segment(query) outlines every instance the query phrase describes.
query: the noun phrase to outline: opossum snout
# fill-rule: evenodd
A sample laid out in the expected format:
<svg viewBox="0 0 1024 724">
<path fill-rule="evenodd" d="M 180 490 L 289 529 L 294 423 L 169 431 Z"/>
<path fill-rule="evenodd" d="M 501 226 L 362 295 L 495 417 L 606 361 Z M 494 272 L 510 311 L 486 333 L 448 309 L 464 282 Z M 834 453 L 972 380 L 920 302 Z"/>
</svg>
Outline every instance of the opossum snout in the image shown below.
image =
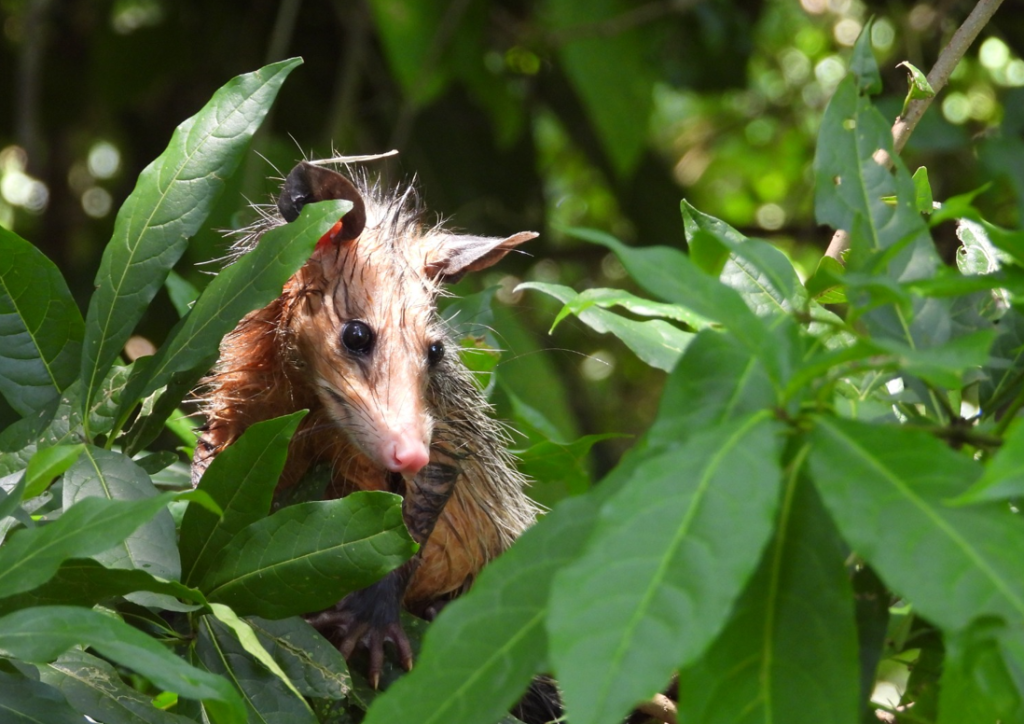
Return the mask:
<svg viewBox="0 0 1024 724">
<path fill-rule="evenodd" d="M 426 444 L 414 433 L 410 431 L 398 431 L 384 438 L 381 445 L 381 460 L 389 471 L 399 473 L 406 477 L 415 476 L 429 461 L 429 450 Z"/>
</svg>

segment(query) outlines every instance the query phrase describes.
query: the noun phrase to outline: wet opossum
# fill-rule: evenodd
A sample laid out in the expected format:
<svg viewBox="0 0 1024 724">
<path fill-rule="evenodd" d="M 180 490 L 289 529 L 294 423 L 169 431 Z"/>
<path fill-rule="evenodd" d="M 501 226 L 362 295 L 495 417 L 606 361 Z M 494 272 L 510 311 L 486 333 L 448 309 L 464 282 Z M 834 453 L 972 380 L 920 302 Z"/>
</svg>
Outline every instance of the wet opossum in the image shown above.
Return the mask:
<svg viewBox="0 0 1024 724">
<path fill-rule="evenodd" d="M 398 619 L 401 604 L 421 615 L 469 585 L 484 565 L 504 550 L 534 521 L 538 510 L 523 492 L 525 482 L 509 456 L 507 432 L 489 416 L 490 409 L 459 357 L 457 346 L 434 304 L 444 285 L 497 262 L 510 250 L 537 235 L 526 231 L 504 239 L 461 235 L 426 224 L 414 190 L 388 192 L 358 176 L 355 182 L 323 166 L 301 161 L 287 176 L 275 211 L 265 212 L 241 244 L 250 249 L 267 229 L 295 220 L 304 204 L 326 199 L 348 199 L 354 206 L 322 240 L 309 260 L 287 283 L 279 299 L 245 317 L 222 342 L 219 362 L 198 393 L 206 416 L 195 452 L 192 481 L 196 484 L 210 461 L 253 423 L 306 408 L 310 410 L 293 439 L 278 491 L 293 485 L 314 465 L 329 463 L 331 474 L 327 497 L 340 497 L 356 490 L 387 490 L 403 494 L 404 520 L 422 549 L 414 558 L 376 584 L 352 595 L 310 619 L 348 658 L 359 646 L 368 649 L 371 681 L 375 686 L 382 667 L 384 641 L 394 642 L 404 667 L 411 666 L 411 651 Z"/>
</svg>

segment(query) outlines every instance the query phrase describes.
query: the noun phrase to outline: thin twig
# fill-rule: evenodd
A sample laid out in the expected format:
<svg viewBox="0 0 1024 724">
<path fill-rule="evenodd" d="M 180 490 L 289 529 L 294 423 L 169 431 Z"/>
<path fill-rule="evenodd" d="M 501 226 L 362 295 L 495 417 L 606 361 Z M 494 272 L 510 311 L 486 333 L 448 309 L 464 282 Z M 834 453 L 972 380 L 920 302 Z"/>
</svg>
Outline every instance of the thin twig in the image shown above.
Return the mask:
<svg viewBox="0 0 1024 724">
<path fill-rule="evenodd" d="M 940 55 L 927 78 L 936 95 L 945 87 L 951 74 L 977 36 L 1001 5 L 1002 0 L 980 0 L 955 33 Z M 894 153 L 899 154 L 904 147 L 909 137 L 932 102 L 933 98 L 911 100 L 906 115 L 898 117 L 892 129 Z M 841 256 L 849 247 L 849 233 L 844 230 L 837 230 L 833 236 L 825 255 L 841 261 Z M 876 155 L 876 160 L 887 165 L 892 164 L 886 153 L 880 156 Z"/>
</svg>

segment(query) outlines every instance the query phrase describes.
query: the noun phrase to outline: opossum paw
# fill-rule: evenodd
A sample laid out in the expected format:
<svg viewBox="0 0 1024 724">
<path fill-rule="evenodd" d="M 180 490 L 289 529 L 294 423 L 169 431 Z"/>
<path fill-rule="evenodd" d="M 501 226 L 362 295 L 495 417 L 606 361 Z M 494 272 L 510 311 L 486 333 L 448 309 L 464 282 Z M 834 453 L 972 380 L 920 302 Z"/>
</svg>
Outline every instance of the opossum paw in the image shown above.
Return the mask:
<svg viewBox="0 0 1024 724">
<path fill-rule="evenodd" d="M 411 644 L 400 623 L 398 602 L 388 600 L 375 585 L 346 596 L 335 607 L 307 617 L 308 622 L 333 643 L 349 663 L 362 651 L 366 652 L 368 659 L 367 679 L 374 689 L 378 688 L 384 665 L 385 644 L 390 642 L 396 649 L 399 662 L 405 670 L 410 670 L 414 661 Z"/>
</svg>

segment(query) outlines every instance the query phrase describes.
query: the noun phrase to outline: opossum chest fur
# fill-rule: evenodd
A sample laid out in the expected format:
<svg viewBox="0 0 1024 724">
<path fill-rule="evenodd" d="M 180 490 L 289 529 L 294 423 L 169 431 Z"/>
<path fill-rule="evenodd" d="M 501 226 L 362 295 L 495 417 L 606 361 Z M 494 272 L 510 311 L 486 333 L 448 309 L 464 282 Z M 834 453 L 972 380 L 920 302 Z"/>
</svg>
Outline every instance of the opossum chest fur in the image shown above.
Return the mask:
<svg viewBox="0 0 1024 724">
<path fill-rule="evenodd" d="M 508 238 L 466 236 L 423 225 L 411 190 L 392 195 L 364 182 L 354 183 L 329 169 L 303 162 L 289 174 L 275 212 L 266 214 L 244 243 L 257 244 L 263 231 L 296 218 L 302 205 L 332 197 L 352 200 L 353 208 L 318 245 L 308 262 L 288 281 L 279 299 L 245 317 L 222 344 L 220 359 L 199 393 L 207 417 L 196 450 L 193 477 L 197 482 L 210 461 L 251 424 L 305 408 L 310 410 L 294 437 L 278 490 L 294 485 L 315 465 L 330 466 L 329 497 L 339 497 L 356 490 L 390 490 L 404 494 L 403 512 L 411 533 L 423 545 L 416 559 L 398 575 L 397 594 L 412 610 L 421 610 L 468 585 L 487 561 L 502 552 L 535 519 L 536 509 L 523 492 L 524 483 L 507 452 L 506 431 L 489 417 L 489 409 L 459 357 L 457 344 L 436 311 L 436 299 L 446 283 L 495 263 L 516 245 L 536 236 L 528 231 Z"/>
</svg>

